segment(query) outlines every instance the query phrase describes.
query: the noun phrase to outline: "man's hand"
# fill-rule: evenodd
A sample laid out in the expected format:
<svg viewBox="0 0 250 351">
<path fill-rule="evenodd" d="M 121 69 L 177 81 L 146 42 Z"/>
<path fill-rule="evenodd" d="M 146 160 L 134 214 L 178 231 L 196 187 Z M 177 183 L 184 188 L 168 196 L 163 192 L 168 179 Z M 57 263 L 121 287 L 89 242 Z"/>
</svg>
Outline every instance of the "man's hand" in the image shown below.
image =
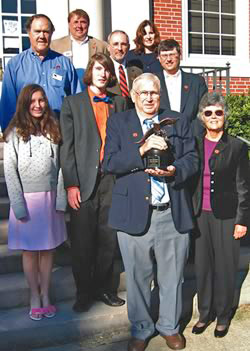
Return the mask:
<svg viewBox="0 0 250 351">
<path fill-rule="evenodd" d="M 166 150 L 168 147 L 166 142 L 163 137 L 152 134 L 146 141 L 139 149 L 140 155 L 142 156 L 148 151 L 153 148 L 160 150 Z"/>
<path fill-rule="evenodd" d="M 67 189 L 67 196 L 69 204 L 72 208 L 76 210 L 80 208 L 81 198 L 80 191 L 78 187 L 71 187 Z"/>
<path fill-rule="evenodd" d="M 235 239 L 238 239 L 244 236 L 245 234 L 246 236 L 247 231 L 247 227 L 245 226 L 241 226 L 243 225 L 236 224 L 234 229 L 234 233 L 233 235 Z"/>
<path fill-rule="evenodd" d="M 169 166 L 168 166 L 166 170 L 158 169 L 160 168 L 150 169 L 145 169 L 145 172 L 151 175 L 152 176 L 165 176 L 170 177 L 175 175 L 176 170 L 175 166 L 171 165 Z"/>
</svg>

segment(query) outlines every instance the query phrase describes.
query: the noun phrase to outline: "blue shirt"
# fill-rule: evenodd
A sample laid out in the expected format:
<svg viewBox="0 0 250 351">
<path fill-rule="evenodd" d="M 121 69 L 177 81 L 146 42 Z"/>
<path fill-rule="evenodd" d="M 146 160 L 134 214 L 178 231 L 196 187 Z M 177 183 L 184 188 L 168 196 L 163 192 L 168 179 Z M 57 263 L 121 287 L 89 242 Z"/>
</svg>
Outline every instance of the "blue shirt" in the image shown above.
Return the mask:
<svg viewBox="0 0 250 351">
<path fill-rule="evenodd" d="M 11 59 L 8 63 L 4 72 L 2 87 L 2 92 L 0 106 L 0 124 L 3 131 L 7 126 L 14 114 L 16 109 L 16 104 L 18 96 L 23 87 L 29 84 L 38 84 L 43 87 L 47 96 L 51 108 L 58 114 L 59 114 L 64 96 L 72 95 L 80 91 L 80 84 L 75 70 L 73 65 L 68 58 L 54 51 L 49 50 L 47 55 L 42 61 L 37 55 L 31 48 L 24 51 Z"/>
</svg>

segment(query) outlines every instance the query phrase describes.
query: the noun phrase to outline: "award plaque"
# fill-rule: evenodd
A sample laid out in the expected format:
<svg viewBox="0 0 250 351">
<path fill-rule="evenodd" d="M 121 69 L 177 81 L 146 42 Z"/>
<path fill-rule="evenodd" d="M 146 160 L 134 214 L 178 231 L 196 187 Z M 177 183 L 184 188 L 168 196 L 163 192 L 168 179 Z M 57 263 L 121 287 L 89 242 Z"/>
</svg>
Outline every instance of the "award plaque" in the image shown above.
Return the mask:
<svg viewBox="0 0 250 351">
<path fill-rule="evenodd" d="M 153 134 L 163 137 L 167 144 L 167 149 L 163 150 L 155 149 L 151 149 L 145 153 L 144 157 L 145 159 L 145 167 L 151 169 L 157 168 L 161 169 L 165 169 L 174 162 L 173 148 L 167 136 L 166 130 L 162 129 L 164 126 L 171 125 L 175 124 L 178 119 L 174 118 L 165 118 L 159 123 L 154 123 L 152 128 L 148 130 L 142 139 L 138 143 L 144 144 L 147 138 Z"/>
</svg>

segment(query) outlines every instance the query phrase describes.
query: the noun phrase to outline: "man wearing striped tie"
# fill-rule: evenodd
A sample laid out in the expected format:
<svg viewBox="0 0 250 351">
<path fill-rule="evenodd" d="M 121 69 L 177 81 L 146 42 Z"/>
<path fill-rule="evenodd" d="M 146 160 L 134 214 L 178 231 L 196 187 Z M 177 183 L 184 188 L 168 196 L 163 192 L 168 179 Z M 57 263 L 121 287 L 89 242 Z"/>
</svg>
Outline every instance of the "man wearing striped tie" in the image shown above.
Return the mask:
<svg viewBox="0 0 250 351">
<path fill-rule="evenodd" d="M 109 34 L 108 39 L 108 49 L 111 58 L 114 64 L 117 81 L 116 85 L 107 90 L 117 95 L 121 95 L 127 99 L 129 108 L 133 108 L 134 106 L 130 96 L 130 91 L 132 87 L 133 80 L 142 73 L 142 70 L 137 67 L 132 65 L 128 65 L 126 60 L 126 56 L 130 47 L 128 35 L 124 31 L 116 30 Z"/>
<path fill-rule="evenodd" d="M 116 182 L 113 190 L 112 203 L 109 215 L 109 225 L 118 231 L 118 238 L 126 273 L 128 316 L 132 326 L 131 331 L 132 337 L 128 345 L 128 351 L 144 351 L 151 337 L 157 332 L 164 338 L 169 348 L 179 350 L 185 348 L 185 339 L 179 332 L 179 322 L 182 310 L 182 284 L 184 267 L 188 253 L 189 241 L 189 233 L 193 226 L 191 205 L 186 182 L 198 169 L 198 160 L 193 139 L 191 135 L 187 120 L 177 112 L 168 110 L 160 111 L 160 82 L 157 76 L 150 73 L 145 73 L 134 79 L 131 95 L 135 105 L 135 109 L 112 115 L 108 121 L 105 147 L 104 164 L 105 171 L 116 175 Z M 145 169 L 144 158 L 146 152 L 153 148 L 163 150 L 168 147 L 164 137 L 152 134 L 142 145 L 138 144 L 152 123 L 158 123 L 167 117 L 179 118 L 175 124 L 163 127 L 172 147 L 175 161 L 164 169 Z M 157 264 L 157 276 L 160 300 L 158 321 L 154 322 L 151 313 L 151 284 L 154 278 L 153 267 L 154 259 Z"/>
</svg>

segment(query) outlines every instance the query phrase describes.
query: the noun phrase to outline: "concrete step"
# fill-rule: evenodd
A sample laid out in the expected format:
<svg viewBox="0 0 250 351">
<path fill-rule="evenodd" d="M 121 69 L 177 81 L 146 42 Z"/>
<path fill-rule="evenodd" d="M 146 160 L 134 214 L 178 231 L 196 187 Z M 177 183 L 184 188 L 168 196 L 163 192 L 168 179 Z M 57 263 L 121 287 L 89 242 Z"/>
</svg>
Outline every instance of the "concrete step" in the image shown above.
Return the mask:
<svg viewBox="0 0 250 351">
<path fill-rule="evenodd" d="M 3 146 L 4 144 L 1 140 L 0 143 L 0 160 L 4 159 L 3 158 Z"/>
<path fill-rule="evenodd" d="M 8 197 L 7 188 L 5 181 L 5 178 L 2 176 L 0 176 L 0 198 L 7 197 Z"/>
<path fill-rule="evenodd" d="M 29 290 L 23 272 L 18 273 L 0 274 L 0 309 L 10 309 L 27 306 L 29 305 Z M 75 294 L 75 287 L 72 274 L 71 267 L 59 267 L 57 266 L 53 268 L 52 276 L 51 291 L 51 297 L 52 301 L 58 302 L 63 301 L 74 298 Z"/>
<path fill-rule="evenodd" d="M 85 337 L 114 329 L 128 328 L 127 310 L 125 305 L 121 307 L 115 308 L 107 306 L 101 302 L 96 302 L 87 313 L 77 313 L 73 312 L 72 307 L 74 300 L 57 304 L 57 315 L 52 319 L 44 318 L 38 322 L 33 321 L 28 317 L 29 308 L 19 308 L 8 311 L 0 311 L 0 351 L 27 351 L 39 347 L 45 347 L 52 344 L 67 343 L 72 341 L 81 339 Z M 125 299 L 125 293 L 119 295 Z"/>
<path fill-rule="evenodd" d="M 0 159 L 0 176 L 1 178 L 4 174 L 4 170 L 3 161 L 4 160 Z"/>
<path fill-rule="evenodd" d="M 10 206 L 9 199 L 6 197 L 2 197 L 4 198 L 0 198 L 0 220 L 7 219 L 8 219 L 9 215 L 9 210 Z"/>
<path fill-rule="evenodd" d="M 95 303 L 88 312 L 77 314 L 72 311 L 73 300 L 56 304 L 57 310 L 57 314 L 55 318 L 49 319 L 44 318 L 38 322 L 31 321 L 28 316 L 28 308 L 18 308 L 10 310 L 0 310 L 0 351 L 27 351 L 33 349 L 68 343 L 75 341 L 79 341 L 83 342 L 85 338 L 98 334 L 129 327 L 126 305 L 118 308 L 112 308 L 107 306 L 100 302 Z M 195 288 L 195 280 L 185 280 L 183 284 L 183 312 L 182 317 L 183 321 L 190 321 L 193 315 L 196 321 L 198 315 L 197 302 L 197 298 Z M 250 276 L 249 267 L 244 271 L 238 272 L 241 279 L 241 284 L 237 286 L 235 293 L 235 307 L 246 304 L 250 304 Z M 153 292 L 153 299 L 157 296 L 157 292 Z M 125 293 L 119 293 L 121 297 L 125 298 Z"/>
<path fill-rule="evenodd" d="M 0 245 L 0 274 L 5 274 L 21 272 L 23 271 L 22 266 L 22 251 L 16 250 L 9 250 L 7 244 L 8 243 Z M 61 245 L 56 249 L 55 254 L 54 261 L 55 265 L 60 266 L 70 266 L 71 264 L 71 260 L 70 251 L 68 248 L 63 245 Z"/>
<path fill-rule="evenodd" d="M 7 239 L 8 225 L 8 220 L 6 219 L 4 220 L 0 220 L 0 245 L 5 244 L 7 244 L 8 238 Z"/>
</svg>

